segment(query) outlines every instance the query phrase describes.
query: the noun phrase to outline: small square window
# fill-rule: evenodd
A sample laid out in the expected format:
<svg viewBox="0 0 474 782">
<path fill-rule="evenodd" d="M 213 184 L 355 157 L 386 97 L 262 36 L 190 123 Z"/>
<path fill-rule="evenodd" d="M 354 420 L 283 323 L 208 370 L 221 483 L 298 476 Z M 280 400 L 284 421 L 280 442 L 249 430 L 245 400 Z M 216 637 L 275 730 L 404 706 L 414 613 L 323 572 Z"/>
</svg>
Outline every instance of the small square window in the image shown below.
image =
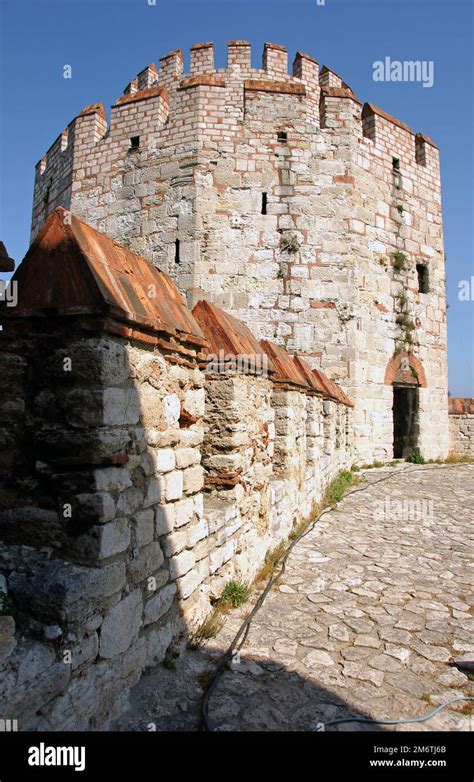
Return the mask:
<svg viewBox="0 0 474 782">
<path fill-rule="evenodd" d="M 401 159 L 394 157 L 392 159 L 392 167 L 394 171 L 400 171 L 400 160 Z"/>
<path fill-rule="evenodd" d="M 418 282 L 418 291 L 425 294 L 429 292 L 429 276 L 428 267 L 424 264 L 417 264 L 416 267 Z"/>
<path fill-rule="evenodd" d="M 278 142 L 283 143 L 287 143 L 288 139 L 288 133 L 283 131 L 279 132 L 278 131 L 277 138 Z"/>
<path fill-rule="evenodd" d="M 139 148 L 140 144 L 140 138 L 139 136 L 135 136 L 130 138 L 130 149 L 131 149 L 135 150 Z"/>
</svg>

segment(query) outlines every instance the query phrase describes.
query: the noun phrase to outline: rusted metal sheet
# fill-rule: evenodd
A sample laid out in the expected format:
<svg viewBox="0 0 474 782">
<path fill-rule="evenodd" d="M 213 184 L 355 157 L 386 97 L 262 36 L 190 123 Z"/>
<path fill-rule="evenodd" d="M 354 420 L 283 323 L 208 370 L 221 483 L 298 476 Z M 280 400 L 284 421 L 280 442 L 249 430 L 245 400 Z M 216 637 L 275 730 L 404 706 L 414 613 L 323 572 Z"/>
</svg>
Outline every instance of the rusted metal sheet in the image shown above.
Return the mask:
<svg viewBox="0 0 474 782">
<path fill-rule="evenodd" d="M 313 369 L 312 371 L 318 383 L 323 390 L 324 396 L 337 402 L 338 397 L 336 391 L 331 385 L 330 381 L 326 376 L 321 370 Z"/>
<path fill-rule="evenodd" d="M 354 404 L 350 399 L 345 393 L 340 386 L 337 386 L 338 390 L 341 395 L 343 403 L 347 405 L 349 407 L 354 407 Z"/>
<path fill-rule="evenodd" d="M 14 318 L 27 316 L 104 315 L 157 332 L 163 332 L 180 340 L 202 346 L 208 345 L 205 336 L 170 278 L 145 260 L 84 223 L 59 206 L 50 216 L 12 278 L 18 282 L 18 305 L 14 308 L 2 308 L 2 317 Z"/>
<path fill-rule="evenodd" d="M 273 378 L 274 381 L 283 385 L 288 385 L 297 389 L 307 391 L 311 389 L 306 379 L 304 374 L 297 365 L 290 354 L 283 348 L 268 340 L 263 340 L 259 343 L 272 361 L 276 368 L 276 374 Z"/>
<path fill-rule="evenodd" d="M 474 398 L 448 398 L 448 411 L 450 415 L 470 415 L 474 414 Z"/>
<path fill-rule="evenodd" d="M 339 385 L 329 379 L 322 371 L 314 369 L 312 371 L 318 380 L 325 389 L 328 398 L 332 399 L 347 406 L 353 407 L 354 405 L 340 387 Z"/>
<path fill-rule="evenodd" d="M 5 246 L 3 242 L 0 241 L 0 272 L 8 272 L 13 271 L 15 267 L 15 263 L 13 259 L 9 257 L 8 253 Z"/>
<path fill-rule="evenodd" d="M 302 358 L 294 355 L 293 360 L 296 365 L 298 370 L 304 377 L 311 391 L 318 396 L 325 396 L 325 390 L 312 371 L 308 363 Z"/>
<path fill-rule="evenodd" d="M 215 305 L 205 300 L 200 300 L 193 309 L 192 313 L 208 341 L 208 366 L 211 370 L 214 366 L 216 371 L 238 369 L 245 374 L 267 374 L 272 375 L 276 370 L 272 361 L 246 325 Z"/>
</svg>

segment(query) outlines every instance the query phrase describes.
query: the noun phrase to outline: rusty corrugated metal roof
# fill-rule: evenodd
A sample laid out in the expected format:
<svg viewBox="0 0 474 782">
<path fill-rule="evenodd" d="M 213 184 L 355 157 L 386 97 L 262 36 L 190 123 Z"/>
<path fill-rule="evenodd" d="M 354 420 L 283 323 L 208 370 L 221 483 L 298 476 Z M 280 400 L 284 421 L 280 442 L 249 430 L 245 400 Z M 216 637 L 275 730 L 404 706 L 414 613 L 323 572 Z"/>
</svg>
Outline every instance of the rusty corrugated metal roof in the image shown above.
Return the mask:
<svg viewBox="0 0 474 782">
<path fill-rule="evenodd" d="M 272 378 L 276 382 L 285 385 L 289 385 L 298 389 L 306 391 L 311 389 L 303 373 L 294 361 L 292 356 L 282 347 L 268 340 L 263 340 L 259 343 L 272 361 L 276 368 L 276 375 Z"/>
<path fill-rule="evenodd" d="M 207 344 L 205 337 L 170 277 L 140 257 L 89 226 L 59 206 L 49 217 L 40 233 L 31 246 L 12 279 L 18 281 L 18 305 L 14 308 L 3 308 L 2 317 L 14 318 L 33 316 L 104 315 L 157 332 L 161 332 L 201 346 Z"/>
<path fill-rule="evenodd" d="M 448 410 L 450 415 L 470 415 L 474 414 L 474 398 L 448 398 Z"/>
<path fill-rule="evenodd" d="M 301 357 L 297 356 L 293 356 L 293 360 L 296 365 L 298 370 L 305 378 L 310 390 L 314 393 L 320 396 L 325 396 L 325 391 L 322 385 L 312 371 L 308 363 Z"/>
<path fill-rule="evenodd" d="M 350 407 L 354 407 L 354 404 L 351 400 L 346 394 L 340 386 L 337 386 L 338 390 L 341 395 L 343 403 Z"/>
<path fill-rule="evenodd" d="M 202 299 L 193 308 L 192 313 L 208 341 L 208 355 L 213 354 L 212 364 L 220 368 L 227 369 L 239 368 L 243 373 L 258 374 L 268 373 L 272 374 L 276 371 L 275 366 L 252 333 L 246 325 L 212 303 Z"/>
<path fill-rule="evenodd" d="M 326 391 L 328 397 L 347 406 L 353 407 L 353 404 L 338 384 L 331 380 L 320 370 L 313 369 L 312 372 Z"/>
<path fill-rule="evenodd" d="M 312 371 L 318 383 L 323 390 L 324 397 L 337 401 L 338 397 L 336 390 L 332 387 L 330 381 L 326 376 L 321 370 L 313 369 Z"/>
</svg>

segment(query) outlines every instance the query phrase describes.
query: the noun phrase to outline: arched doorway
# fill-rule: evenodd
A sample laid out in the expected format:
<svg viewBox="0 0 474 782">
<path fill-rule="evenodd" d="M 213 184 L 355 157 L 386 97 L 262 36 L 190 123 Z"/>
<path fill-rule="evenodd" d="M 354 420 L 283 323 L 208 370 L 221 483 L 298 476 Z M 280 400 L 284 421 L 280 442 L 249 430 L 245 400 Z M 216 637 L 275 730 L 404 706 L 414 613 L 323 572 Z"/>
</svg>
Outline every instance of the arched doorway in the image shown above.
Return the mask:
<svg viewBox="0 0 474 782">
<path fill-rule="evenodd" d="M 393 387 L 393 458 L 404 458 L 410 453 L 417 450 L 419 445 L 419 388 L 427 385 L 425 372 L 419 359 L 407 352 L 401 352 L 392 357 L 388 363 L 385 375 L 385 383 Z"/>
</svg>

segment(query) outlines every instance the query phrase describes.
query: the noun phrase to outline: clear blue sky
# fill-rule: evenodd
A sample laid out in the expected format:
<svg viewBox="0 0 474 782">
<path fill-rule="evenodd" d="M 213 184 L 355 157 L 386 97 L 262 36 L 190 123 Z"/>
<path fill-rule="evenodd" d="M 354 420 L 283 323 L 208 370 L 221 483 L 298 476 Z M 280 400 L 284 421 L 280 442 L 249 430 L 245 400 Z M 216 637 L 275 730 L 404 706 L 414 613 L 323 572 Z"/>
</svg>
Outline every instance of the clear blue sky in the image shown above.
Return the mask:
<svg viewBox="0 0 474 782">
<path fill-rule="evenodd" d="M 321 6 L 314 0 L 160 0 L 113 0 L 0 0 L 2 49 L 1 62 L 2 99 L 0 236 L 15 259 L 20 261 L 28 246 L 34 166 L 56 137 L 85 104 L 102 100 L 109 107 L 136 73 L 174 48 L 183 48 L 187 61 L 189 48 L 194 42 L 215 41 L 217 66 L 225 66 L 227 39 L 247 39 L 252 43 L 254 65 L 260 64 L 263 43 L 270 40 L 287 46 L 291 62 L 297 49 L 309 53 L 344 77 L 362 101 L 370 101 L 432 137 L 441 149 L 445 237 L 447 257 L 450 390 L 453 396 L 474 396 L 474 288 L 469 301 L 458 301 L 458 283 L 474 275 L 473 252 L 473 20 L 473 0 L 328 0 Z M 435 85 L 429 90 L 416 83 L 385 83 L 372 80 L 372 63 L 387 56 L 399 60 L 433 60 L 435 65 Z M 63 66 L 72 65 L 72 80 L 63 79 Z"/>
</svg>

